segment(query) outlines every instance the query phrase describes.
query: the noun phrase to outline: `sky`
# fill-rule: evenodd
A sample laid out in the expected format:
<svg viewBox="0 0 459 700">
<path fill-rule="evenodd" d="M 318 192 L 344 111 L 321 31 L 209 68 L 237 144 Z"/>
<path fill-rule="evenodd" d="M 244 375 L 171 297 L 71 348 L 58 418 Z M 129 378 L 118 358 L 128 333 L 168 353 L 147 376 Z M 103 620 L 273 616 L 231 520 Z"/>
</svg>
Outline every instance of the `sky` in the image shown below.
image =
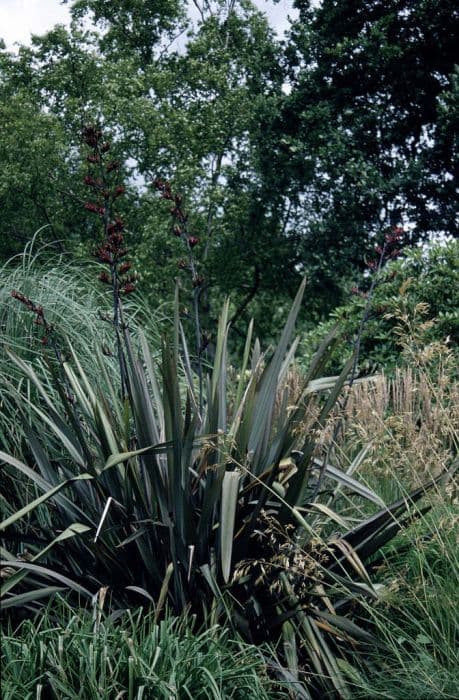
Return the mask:
<svg viewBox="0 0 459 700">
<path fill-rule="evenodd" d="M 62 23 L 66 24 L 69 20 L 69 4 L 62 5 L 60 0 L 0 0 L 0 37 L 4 39 L 8 48 L 13 49 L 16 42 L 25 44 L 29 43 L 31 34 L 44 34 L 57 23 Z M 272 0 L 254 0 L 254 4 L 261 10 L 267 13 L 270 23 L 280 36 L 289 25 L 288 15 L 295 16 L 296 12 L 293 8 L 293 0 L 281 0 L 275 4 Z"/>
</svg>

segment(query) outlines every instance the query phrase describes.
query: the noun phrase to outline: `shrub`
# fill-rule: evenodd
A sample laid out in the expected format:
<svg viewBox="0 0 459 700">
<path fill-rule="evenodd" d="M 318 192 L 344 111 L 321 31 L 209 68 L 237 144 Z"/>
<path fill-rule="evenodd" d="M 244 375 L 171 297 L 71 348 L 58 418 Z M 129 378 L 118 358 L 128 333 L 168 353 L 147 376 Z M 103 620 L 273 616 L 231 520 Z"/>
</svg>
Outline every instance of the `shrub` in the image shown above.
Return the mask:
<svg viewBox="0 0 459 700">
<path fill-rule="evenodd" d="M 9 350 L 6 354 L 35 390 L 36 401 L 5 378 L 11 404 L 20 418 L 21 454 L 0 453 L 8 474 L 25 478 L 36 493 L 19 506 L 4 499 L 2 604 L 5 610 L 37 611 L 50 596 L 68 591 L 76 601 L 109 595 L 114 613 L 134 603 L 155 604 L 158 616 L 167 604 L 176 615 L 190 608 L 203 620 L 224 620 L 251 641 L 280 640 L 278 672 L 295 685 L 295 696 L 308 699 L 311 695 L 349 697 L 342 666 L 350 651 L 375 645 L 375 639 L 358 620 L 359 601 L 381 599 L 370 578 L 375 554 L 418 515 L 416 504 L 444 474 L 387 507 L 379 495 L 352 476 L 368 452 L 366 445 L 344 472 L 337 463 L 336 430 L 329 445 L 322 438 L 344 386 L 354 381 L 355 358 L 351 356 L 337 376 L 320 378 L 336 331 L 328 333 L 295 392 L 285 379 L 299 343 L 293 334 L 306 283 L 301 285 L 275 349 L 262 353 L 251 324 L 233 385 L 229 368 L 229 302 L 225 303 L 218 325 L 212 361 L 204 364 L 205 337 L 199 322 L 199 301 L 202 284 L 192 253 L 198 240 L 188 232 L 181 198 L 165 181 L 156 182 L 164 199 L 171 201 L 193 286 L 194 358 L 189 351 L 176 294 L 172 333 L 161 340 L 161 358 L 157 362 L 142 331 L 134 343 L 123 298 L 135 290 L 137 279 L 126 256 L 125 224 L 114 211 L 114 202 L 125 190 L 116 180 L 116 170 L 103 160 L 111 145 L 103 140 L 99 126 L 85 127 L 83 137 L 91 151 L 86 160 L 98 168 L 84 178 L 93 198 L 83 206 L 97 217 L 102 230 L 93 253 L 104 267 L 98 278 L 111 289 L 114 348 L 119 370 L 113 383 L 105 355 L 97 349 L 91 354 L 91 373 L 86 371 L 74 346 L 61 341 L 43 306 L 19 290 L 14 295 L 34 316 L 44 335 L 44 358 L 50 381 L 42 382 L 33 365 Z M 397 232 L 388 234 L 380 257 L 400 237 Z M 344 497 L 348 505 L 343 513 L 336 510 Z M 14 556 L 12 546 L 20 546 L 20 555 Z"/>
<path fill-rule="evenodd" d="M 338 377 L 317 379 L 333 334 L 326 339 L 305 377 L 298 401 L 292 406 L 287 389 L 277 401 L 297 343 L 291 338 L 305 285 L 297 295 L 277 348 L 270 358 L 251 342 L 251 327 L 234 392 L 228 390 L 228 304 L 220 319 L 213 368 L 201 383 L 195 380 L 176 305 L 173 337 L 163 341 L 161 362 L 157 368 L 144 337 L 140 333 L 140 356 L 136 353 L 126 326 L 121 327 L 127 390 L 126 399 L 105 380 L 106 393 L 90 382 L 73 350 L 71 363 L 57 363 L 53 374 L 59 405 L 37 377 L 32 366 L 11 353 L 11 361 L 24 372 L 40 396 L 40 405 L 33 406 L 19 390 L 15 394 L 19 413 L 28 405 L 40 417 L 62 446 L 56 460 L 27 419 L 21 424 L 30 465 L 4 452 L 0 455 L 9 471 L 28 477 L 39 495 L 17 511 L 6 504 L 7 516 L 0 527 L 8 541 L 28 546 L 18 559 L 4 547 L 3 609 L 36 609 L 52 594 L 69 590 L 81 599 L 91 600 L 97 590 L 109 587 L 113 610 L 143 600 L 163 608 L 166 599 L 176 613 L 191 605 L 201 618 L 224 616 L 251 641 L 283 638 L 284 677 L 295 682 L 300 676 L 310 688 L 347 696 L 339 659 L 348 654 L 350 641 L 363 648 L 374 639 L 351 618 L 358 597 L 380 598 L 363 565 L 413 517 L 414 504 L 426 492 L 424 487 L 386 508 L 381 498 L 350 475 L 361 460 L 361 454 L 346 472 L 329 463 L 329 452 L 322 453 L 319 436 L 352 369 L 352 356 Z M 356 507 L 354 515 L 343 517 L 332 508 L 345 488 Z M 322 394 L 318 415 L 306 435 L 303 429 L 313 397 Z M 361 498 L 380 508 L 375 514 L 357 517 Z M 106 376 L 105 357 L 95 356 L 101 377 Z M 201 404 L 199 385 L 205 389 Z"/>
<path fill-rule="evenodd" d="M 429 324 L 423 337 L 426 342 L 442 341 L 447 338 L 452 349 L 457 350 L 459 339 L 459 318 L 457 310 L 459 306 L 459 242 L 455 240 L 442 244 L 435 244 L 426 249 L 410 249 L 403 258 L 389 263 L 383 271 L 373 296 L 370 316 L 362 334 L 361 351 L 364 367 L 379 365 L 390 371 L 401 363 L 399 340 L 394 330 L 398 323 L 393 311 L 401 308 L 408 319 L 413 319 L 422 310 L 421 322 Z M 323 335 L 338 322 L 340 332 L 339 339 L 331 358 L 333 369 L 340 366 L 342 356 L 348 351 L 358 330 L 366 300 L 364 295 L 358 294 L 352 296 L 347 304 L 336 309 L 328 320 L 307 333 L 300 347 L 306 362 Z"/>
</svg>

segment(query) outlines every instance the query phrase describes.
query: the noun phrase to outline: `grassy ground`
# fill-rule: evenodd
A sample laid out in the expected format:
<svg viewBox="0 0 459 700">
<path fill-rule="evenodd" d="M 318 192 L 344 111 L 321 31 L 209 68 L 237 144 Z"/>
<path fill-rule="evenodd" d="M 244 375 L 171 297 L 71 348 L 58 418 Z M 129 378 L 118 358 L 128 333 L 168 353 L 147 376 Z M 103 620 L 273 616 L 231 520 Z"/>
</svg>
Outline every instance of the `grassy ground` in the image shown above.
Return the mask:
<svg viewBox="0 0 459 700">
<path fill-rule="evenodd" d="M 401 535 L 406 547 L 403 556 L 394 557 L 389 549 L 386 560 L 381 564 L 380 578 L 387 586 L 387 595 L 380 605 L 366 609 L 366 613 L 384 647 L 367 659 L 368 665 L 355 680 L 354 693 L 356 698 L 386 698 L 423 700 L 441 698 L 456 698 L 459 685 L 459 585 L 459 508 L 450 495 L 433 506 L 432 511 L 413 528 Z"/>
<path fill-rule="evenodd" d="M 264 700 L 287 697 L 286 691 L 276 690 L 268 677 L 262 650 L 230 638 L 226 630 L 219 627 L 196 630 L 192 619 L 186 616 L 181 619 L 168 617 L 156 624 L 153 612 L 146 614 L 142 611 L 127 611 L 119 620 L 103 619 L 82 610 L 76 611 L 63 604 L 50 606 L 36 621 L 24 621 L 14 633 L 10 630 L 4 634 L 2 649 L 2 696 L 4 700 L 49 698 L 75 700 L 113 700 L 117 698 L 136 700 L 184 698 L 196 700 L 205 699 Z"/>
<path fill-rule="evenodd" d="M 457 697 L 459 685 L 459 510 L 457 482 L 452 481 L 446 488 L 439 487 L 428 498 L 433 508 L 409 528 L 388 549 L 378 571 L 377 579 L 386 585 L 386 593 L 380 605 L 367 608 L 366 613 L 384 647 L 366 660 L 369 664 L 355 680 L 354 693 L 357 698 L 429 699 Z M 412 364 L 389 378 L 382 377 L 375 385 L 358 387 L 348 407 L 350 430 L 347 437 L 371 442 L 372 447 L 362 468 L 369 482 L 387 501 L 404 494 L 411 487 L 442 473 L 457 453 L 459 432 L 459 400 L 455 358 L 443 344 L 409 356 Z M 402 553 L 394 554 L 398 544 L 402 544 Z"/>
</svg>

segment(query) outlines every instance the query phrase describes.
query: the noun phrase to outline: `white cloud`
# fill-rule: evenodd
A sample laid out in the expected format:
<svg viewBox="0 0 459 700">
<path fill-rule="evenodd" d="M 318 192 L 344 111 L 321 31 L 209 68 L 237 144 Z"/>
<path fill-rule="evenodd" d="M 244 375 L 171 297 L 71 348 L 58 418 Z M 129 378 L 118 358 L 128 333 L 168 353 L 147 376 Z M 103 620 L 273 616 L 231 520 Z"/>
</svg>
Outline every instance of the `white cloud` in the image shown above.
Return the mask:
<svg viewBox="0 0 459 700">
<path fill-rule="evenodd" d="M 13 48 L 16 42 L 27 44 L 30 43 L 31 34 L 43 34 L 50 30 L 55 24 L 69 23 L 69 5 L 61 5 L 60 0 L 0 0 L 0 37 L 4 39 L 8 48 Z"/>
</svg>

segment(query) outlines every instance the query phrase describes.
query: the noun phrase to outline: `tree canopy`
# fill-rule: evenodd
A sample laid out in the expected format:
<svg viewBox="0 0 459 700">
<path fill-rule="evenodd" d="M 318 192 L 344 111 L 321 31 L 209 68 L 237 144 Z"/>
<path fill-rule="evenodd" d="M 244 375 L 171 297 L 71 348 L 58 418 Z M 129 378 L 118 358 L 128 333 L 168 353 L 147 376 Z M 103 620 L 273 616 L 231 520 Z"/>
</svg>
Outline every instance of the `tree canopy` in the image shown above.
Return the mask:
<svg viewBox="0 0 459 700">
<path fill-rule="evenodd" d="M 441 232 L 457 235 L 457 194 L 454 179 L 457 172 L 457 51 L 459 10 L 453 1 L 369 0 L 325 0 L 316 8 L 307 0 L 296 0 L 300 18 L 293 25 L 283 52 L 283 63 L 290 90 L 283 99 L 272 127 L 274 142 L 261 144 L 270 150 L 263 160 L 264 170 L 272 180 L 278 181 L 286 194 L 294 200 L 305 230 L 309 228 L 314 247 L 332 255 L 346 265 L 350 262 L 363 263 L 362 250 L 382 226 L 410 223 L 411 242 Z"/>
<path fill-rule="evenodd" d="M 160 299 L 168 298 L 179 272 L 180 241 L 173 237 L 168 209 L 149 185 L 157 176 L 167 179 L 183 197 L 192 232 L 199 241 L 195 251 L 204 279 L 209 313 L 222 296 L 231 294 L 235 324 L 255 314 L 261 332 L 270 336 L 283 309 L 305 271 L 309 281 L 308 319 L 322 317 L 341 300 L 350 280 L 360 273 L 381 229 L 403 223 L 409 230 L 408 242 L 443 233 L 457 235 L 457 198 L 454 183 L 457 166 L 458 77 L 455 71 L 458 12 L 452 0 L 324 1 L 317 7 L 306 0 L 295 1 L 299 14 L 284 41 L 275 35 L 266 18 L 249 0 L 195 1 L 196 19 L 192 21 L 182 0 L 164 2 L 76 0 L 71 4 L 71 27 L 57 26 L 14 55 L 3 47 L 0 53 L 0 141 L 3 257 L 18 252 L 42 225 L 42 239 L 79 255 L 89 252 L 95 235 L 94 224 L 84 209 L 86 166 L 80 138 L 84 124 L 100 122 L 111 143 L 111 154 L 120 162 L 119 177 L 128 187 L 120 206 L 130 229 L 132 250 L 145 294 Z"/>
</svg>

